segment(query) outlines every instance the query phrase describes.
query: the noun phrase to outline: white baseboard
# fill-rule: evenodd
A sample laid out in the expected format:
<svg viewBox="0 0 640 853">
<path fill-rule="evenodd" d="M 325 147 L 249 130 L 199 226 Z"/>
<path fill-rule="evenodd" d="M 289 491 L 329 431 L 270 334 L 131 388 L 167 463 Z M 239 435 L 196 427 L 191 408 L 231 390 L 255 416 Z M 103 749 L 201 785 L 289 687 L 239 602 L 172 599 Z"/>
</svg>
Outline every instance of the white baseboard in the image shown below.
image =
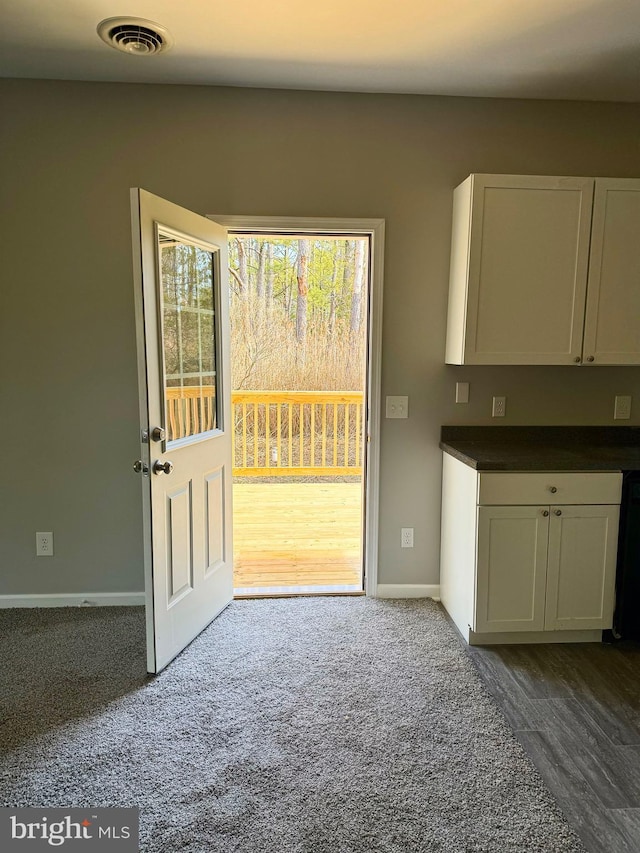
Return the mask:
<svg viewBox="0 0 640 853">
<path fill-rule="evenodd" d="M 440 601 L 440 584 L 378 584 L 376 592 L 376 597 L 381 598 L 429 598 Z"/>
<path fill-rule="evenodd" d="M 0 595 L 0 608 L 66 607 L 83 606 L 87 607 L 102 606 L 143 606 L 145 602 L 145 592 L 136 592 L 134 593 L 80 593 L 33 595 Z"/>
</svg>

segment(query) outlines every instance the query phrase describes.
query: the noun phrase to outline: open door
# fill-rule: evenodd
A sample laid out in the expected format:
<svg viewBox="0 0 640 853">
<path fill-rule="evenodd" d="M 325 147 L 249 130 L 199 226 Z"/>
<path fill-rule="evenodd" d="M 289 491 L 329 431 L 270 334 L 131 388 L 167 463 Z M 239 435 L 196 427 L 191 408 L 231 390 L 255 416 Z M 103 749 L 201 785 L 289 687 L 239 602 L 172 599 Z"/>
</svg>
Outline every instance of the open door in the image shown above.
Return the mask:
<svg viewBox="0 0 640 853">
<path fill-rule="evenodd" d="M 141 455 L 133 466 L 143 479 L 147 648 L 147 670 L 157 674 L 206 627 L 233 598 L 231 483 L 232 461 L 232 435 L 230 391 L 228 268 L 226 228 L 140 189 L 131 189 L 141 423 Z"/>
</svg>

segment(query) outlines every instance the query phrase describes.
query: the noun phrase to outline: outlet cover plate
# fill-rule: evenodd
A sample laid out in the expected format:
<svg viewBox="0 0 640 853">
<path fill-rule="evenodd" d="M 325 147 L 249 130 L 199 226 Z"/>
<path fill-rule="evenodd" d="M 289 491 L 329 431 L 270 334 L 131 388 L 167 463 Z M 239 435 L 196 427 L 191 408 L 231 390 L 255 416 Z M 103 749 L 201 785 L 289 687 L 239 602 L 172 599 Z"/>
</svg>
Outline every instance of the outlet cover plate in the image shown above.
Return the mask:
<svg viewBox="0 0 640 853">
<path fill-rule="evenodd" d="M 631 396 L 619 395 L 615 396 L 614 415 L 614 419 L 618 420 L 621 419 L 629 419 L 631 415 L 631 404 L 632 400 Z"/>
<path fill-rule="evenodd" d="M 54 552 L 53 545 L 53 532 L 36 532 L 36 556 L 41 556 L 52 557 Z"/>
<path fill-rule="evenodd" d="M 506 413 L 506 397 L 502 396 L 494 396 L 492 406 L 492 417 L 504 417 Z"/>
<path fill-rule="evenodd" d="M 414 528 L 401 528 L 401 548 L 414 548 Z"/>
</svg>

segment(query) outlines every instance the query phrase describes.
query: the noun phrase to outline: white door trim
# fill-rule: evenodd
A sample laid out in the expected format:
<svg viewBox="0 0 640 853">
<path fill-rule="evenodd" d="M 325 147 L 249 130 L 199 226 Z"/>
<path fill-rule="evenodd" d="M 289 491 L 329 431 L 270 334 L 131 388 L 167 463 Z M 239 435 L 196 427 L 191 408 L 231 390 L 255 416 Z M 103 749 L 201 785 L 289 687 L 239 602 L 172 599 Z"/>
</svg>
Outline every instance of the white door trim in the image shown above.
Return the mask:
<svg viewBox="0 0 640 853">
<path fill-rule="evenodd" d="M 377 597 L 379 514 L 381 383 L 383 283 L 385 219 L 368 218 L 296 217 L 207 214 L 208 217 L 228 228 L 230 232 L 253 232 L 260 231 L 287 235 L 317 233 L 364 235 L 369 236 L 371 241 L 371 259 L 368 328 L 368 439 L 365 464 L 366 478 L 364 537 L 365 553 L 365 593 L 371 597 Z"/>
</svg>

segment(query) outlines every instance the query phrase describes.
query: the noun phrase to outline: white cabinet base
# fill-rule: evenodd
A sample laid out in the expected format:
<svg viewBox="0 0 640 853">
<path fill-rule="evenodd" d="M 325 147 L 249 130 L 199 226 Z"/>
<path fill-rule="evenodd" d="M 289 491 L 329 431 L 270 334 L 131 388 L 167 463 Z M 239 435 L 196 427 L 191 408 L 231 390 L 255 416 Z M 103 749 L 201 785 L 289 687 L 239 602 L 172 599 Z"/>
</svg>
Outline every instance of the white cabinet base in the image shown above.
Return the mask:
<svg viewBox="0 0 640 853">
<path fill-rule="evenodd" d="M 483 634 L 474 632 L 467 626 L 466 635 L 462 633 L 463 637 L 468 644 L 473 646 L 486 645 L 515 644 L 564 643 L 602 642 L 602 630 L 574 630 L 523 632 L 507 632 Z"/>
</svg>

